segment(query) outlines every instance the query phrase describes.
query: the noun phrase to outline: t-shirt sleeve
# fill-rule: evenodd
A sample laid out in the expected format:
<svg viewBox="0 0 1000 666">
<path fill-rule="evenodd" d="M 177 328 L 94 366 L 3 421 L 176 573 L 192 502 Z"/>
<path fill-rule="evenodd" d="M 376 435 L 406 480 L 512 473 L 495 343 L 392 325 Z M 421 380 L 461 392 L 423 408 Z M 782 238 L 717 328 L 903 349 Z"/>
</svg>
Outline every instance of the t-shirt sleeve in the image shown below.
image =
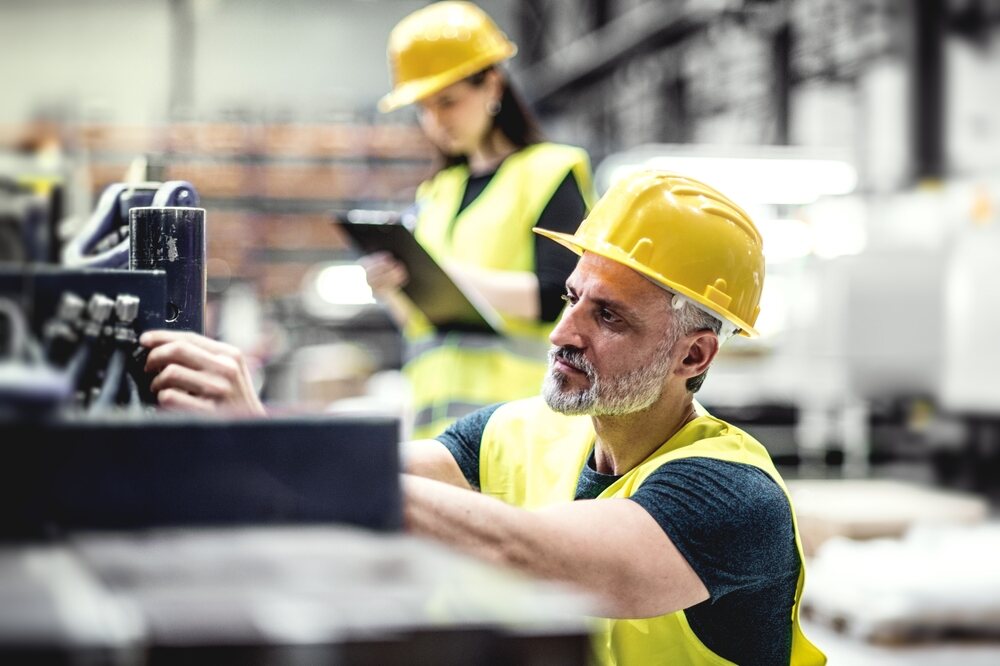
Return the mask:
<svg viewBox="0 0 1000 666">
<path fill-rule="evenodd" d="M 775 580 L 799 568 L 789 503 L 781 489 L 771 477 L 755 466 L 706 458 L 687 458 L 665 464 L 645 480 L 630 498 L 644 508 L 659 524 L 705 585 L 713 602 L 734 591 L 751 591 L 773 585 Z"/>
<path fill-rule="evenodd" d="M 535 272 L 539 285 L 540 320 L 548 322 L 555 321 L 561 312 L 564 304 L 561 297 L 565 292 L 565 284 L 577 261 L 577 254 L 550 239 L 535 235 Z M 587 213 L 586 203 L 579 185 L 572 171 L 570 171 L 555 192 L 543 210 L 535 226 L 554 231 L 571 234 L 575 232 Z"/>
<path fill-rule="evenodd" d="M 451 453 L 469 484 L 474 488 L 478 490 L 480 486 L 479 477 L 479 458 L 481 441 L 487 423 L 492 415 L 503 403 L 497 403 L 480 409 L 457 420 L 435 439 L 443 444 Z"/>
</svg>

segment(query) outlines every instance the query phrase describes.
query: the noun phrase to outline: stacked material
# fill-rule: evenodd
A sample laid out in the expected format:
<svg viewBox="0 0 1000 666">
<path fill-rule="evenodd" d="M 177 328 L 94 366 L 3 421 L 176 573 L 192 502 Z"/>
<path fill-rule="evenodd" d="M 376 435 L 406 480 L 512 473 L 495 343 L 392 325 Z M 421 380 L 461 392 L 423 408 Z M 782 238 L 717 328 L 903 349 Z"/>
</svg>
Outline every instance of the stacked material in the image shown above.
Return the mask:
<svg viewBox="0 0 1000 666">
<path fill-rule="evenodd" d="M 835 537 L 862 539 L 902 536 L 912 526 L 919 524 L 977 524 L 985 520 L 988 514 L 988 503 L 981 498 L 969 494 L 945 491 L 892 480 L 796 480 L 788 484 L 795 508 L 804 549 L 807 555 L 813 555 L 825 541 Z"/>
<path fill-rule="evenodd" d="M 819 621 L 829 623 L 855 636 L 878 642 L 897 642 L 957 635 L 979 635 L 1000 636 L 1000 569 L 995 561 L 1000 549 L 1000 524 L 990 523 L 976 526 L 919 526 L 912 529 L 901 539 L 879 539 L 860 542 L 838 537 L 827 541 L 817 552 L 809 567 L 804 605 L 807 614 Z"/>
</svg>

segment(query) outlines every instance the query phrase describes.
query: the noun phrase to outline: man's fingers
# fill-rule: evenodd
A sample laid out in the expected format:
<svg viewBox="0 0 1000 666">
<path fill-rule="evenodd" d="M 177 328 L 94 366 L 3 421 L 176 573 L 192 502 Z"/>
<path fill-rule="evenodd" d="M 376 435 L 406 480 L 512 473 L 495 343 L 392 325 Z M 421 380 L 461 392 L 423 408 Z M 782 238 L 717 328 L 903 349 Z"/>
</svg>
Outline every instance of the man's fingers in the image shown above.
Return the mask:
<svg viewBox="0 0 1000 666">
<path fill-rule="evenodd" d="M 188 340 L 170 342 L 152 349 L 146 358 L 145 371 L 155 373 L 172 364 L 182 365 L 196 370 L 205 371 L 231 378 L 236 363 L 230 356 L 213 353 L 201 346 L 190 344 Z"/>
<path fill-rule="evenodd" d="M 179 364 L 199 370 L 204 370 L 212 364 L 212 354 L 202 348 L 182 340 L 173 340 L 159 346 L 153 347 L 147 356 L 145 367 L 146 372 L 155 373 L 160 371 L 171 364 Z"/>
<path fill-rule="evenodd" d="M 144 371 L 157 375 L 151 383 L 151 388 L 157 395 L 158 402 L 167 409 L 189 409 L 203 411 L 218 408 L 230 409 L 237 413 L 264 415 L 266 411 L 257 396 L 244 358 L 237 348 L 191 332 L 159 330 L 144 333 L 139 341 L 149 349 Z"/>
<path fill-rule="evenodd" d="M 160 329 L 144 332 L 140 337 L 140 344 L 152 349 L 174 342 L 186 342 L 213 354 L 220 354 L 232 357 L 237 353 L 234 347 L 199 334 L 187 331 L 176 331 Z"/>
<path fill-rule="evenodd" d="M 157 394 L 157 400 L 160 406 L 167 410 L 188 411 L 211 412 L 215 410 L 216 406 L 211 400 L 194 396 L 177 389 L 166 389 Z"/>
<path fill-rule="evenodd" d="M 170 364 L 153 379 L 149 388 L 154 392 L 159 392 L 169 389 L 180 389 L 186 393 L 210 399 L 227 399 L 232 390 L 232 386 L 224 379 L 212 374 L 197 371 L 181 365 Z"/>
</svg>

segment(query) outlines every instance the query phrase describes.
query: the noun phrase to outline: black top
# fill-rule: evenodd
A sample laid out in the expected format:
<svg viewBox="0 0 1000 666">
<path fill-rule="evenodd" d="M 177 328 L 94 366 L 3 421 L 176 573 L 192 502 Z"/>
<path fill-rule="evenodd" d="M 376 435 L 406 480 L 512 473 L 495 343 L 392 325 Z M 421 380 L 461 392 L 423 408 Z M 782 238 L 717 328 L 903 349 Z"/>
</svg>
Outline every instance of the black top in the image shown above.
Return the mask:
<svg viewBox="0 0 1000 666">
<path fill-rule="evenodd" d="M 565 292 L 565 282 L 574 268 L 578 258 L 572 251 L 549 239 L 535 235 L 535 263 L 534 270 L 539 283 L 540 321 L 554 322 L 561 312 L 564 305 L 561 297 Z M 570 234 L 574 233 L 586 214 L 586 204 L 579 186 L 572 172 L 569 172 L 546 205 L 534 226 Z M 485 189 L 497 172 L 480 175 L 470 175 L 456 216 L 466 209 Z"/>
<path fill-rule="evenodd" d="M 643 507 L 657 522 L 699 576 L 711 598 L 684 611 L 692 630 L 710 650 L 738 664 L 788 664 L 791 650 L 791 613 L 800 565 L 789 506 L 784 493 L 769 475 L 754 466 L 697 457 L 667 462 L 647 478 L 629 499 Z M 485 425 L 499 405 L 490 405 L 459 420 L 436 438 L 449 449 L 471 486 L 479 488 L 479 449 Z M 593 452 L 578 481 L 576 499 L 594 499 L 619 477 L 596 472 Z"/>
</svg>

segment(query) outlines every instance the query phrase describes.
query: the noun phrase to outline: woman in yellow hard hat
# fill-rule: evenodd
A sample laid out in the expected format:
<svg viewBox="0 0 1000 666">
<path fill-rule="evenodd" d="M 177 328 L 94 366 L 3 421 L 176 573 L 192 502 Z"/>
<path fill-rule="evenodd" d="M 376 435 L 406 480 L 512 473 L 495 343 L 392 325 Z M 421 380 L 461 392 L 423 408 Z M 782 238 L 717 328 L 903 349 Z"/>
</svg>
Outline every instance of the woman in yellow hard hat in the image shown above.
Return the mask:
<svg viewBox="0 0 1000 666">
<path fill-rule="evenodd" d="M 413 390 L 414 438 L 435 436 L 456 418 L 487 404 L 538 394 L 544 374 L 549 332 L 560 312 L 565 281 L 576 262 L 572 253 L 540 243 L 530 230 L 535 226 L 573 234 L 593 200 L 589 160 L 582 148 L 543 142 L 536 122 L 498 65 L 516 53 L 516 47 L 481 9 L 468 2 L 436 2 L 405 17 L 392 31 L 387 49 L 395 87 L 378 104 L 383 112 L 416 103 L 422 129 L 441 154 L 441 169 L 417 189 L 415 237 L 455 279 L 477 290 L 503 317 L 502 336 L 435 329 L 412 307 L 401 306 L 397 289 L 407 278 L 404 267 L 385 252 L 362 258 L 371 286 L 404 321 L 409 351 L 404 369 Z"/>
</svg>

